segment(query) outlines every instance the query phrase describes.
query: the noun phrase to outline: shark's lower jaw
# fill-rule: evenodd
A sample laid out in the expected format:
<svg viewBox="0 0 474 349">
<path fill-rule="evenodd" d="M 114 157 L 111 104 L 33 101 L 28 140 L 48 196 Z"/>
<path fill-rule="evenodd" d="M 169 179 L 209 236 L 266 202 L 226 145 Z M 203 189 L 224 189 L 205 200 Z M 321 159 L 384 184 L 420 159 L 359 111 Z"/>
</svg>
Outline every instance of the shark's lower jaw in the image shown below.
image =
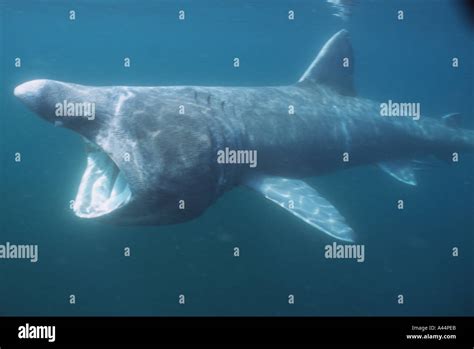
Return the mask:
<svg viewBox="0 0 474 349">
<path fill-rule="evenodd" d="M 74 202 L 73 209 L 76 216 L 89 219 L 104 216 L 124 206 L 130 201 L 131 193 L 129 186 L 123 174 L 111 158 L 98 147 L 87 141 L 88 150 L 87 167 L 84 173 Z"/>
</svg>

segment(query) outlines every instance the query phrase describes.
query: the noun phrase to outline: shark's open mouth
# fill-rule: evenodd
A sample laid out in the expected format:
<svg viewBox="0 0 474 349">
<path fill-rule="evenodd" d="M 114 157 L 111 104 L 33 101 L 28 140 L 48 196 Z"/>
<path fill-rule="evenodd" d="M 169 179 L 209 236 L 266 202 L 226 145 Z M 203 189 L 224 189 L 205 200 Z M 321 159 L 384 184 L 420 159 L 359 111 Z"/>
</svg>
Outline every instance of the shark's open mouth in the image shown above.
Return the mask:
<svg viewBox="0 0 474 349">
<path fill-rule="evenodd" d="M 74 202 L 73 209 L 76 215 L 82 218 L 96 218 L 110 213 L 127 204 L 131 197 L 131 192 L 125 177 L 111 158 L 101 149 L 93 143 L 86 141 L 87 151 L 87 167 L 84 173 Z"/>
</svg>

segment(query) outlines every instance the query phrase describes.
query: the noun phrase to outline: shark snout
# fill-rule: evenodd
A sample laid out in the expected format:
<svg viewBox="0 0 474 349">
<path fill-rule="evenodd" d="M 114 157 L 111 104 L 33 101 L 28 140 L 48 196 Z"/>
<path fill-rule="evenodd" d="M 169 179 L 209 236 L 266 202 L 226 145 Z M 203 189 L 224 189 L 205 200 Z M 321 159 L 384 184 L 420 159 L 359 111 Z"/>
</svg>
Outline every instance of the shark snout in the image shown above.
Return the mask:
<svg viewBox="0 0 474 349">
<path fill-rule="evenodd" d="M 41 115 L 44 116 L 46 112 L 49 112 L 48 104 L 46 98 L 45 98 L 48 94 L 46 90 L 50 80 L 41 79 L 39 80 L 32 80 L 19 85 L 14 89 L 14 95 L 22 101 L 28 108 Z"/>
<path fill-rule="evenodd" d="M 40 79 L 36 80 L 31 80 L 17 86 L 14 90 L 14 95 L 26 105 L 30 109 L 47 121 L 54 123 L 57 119 L 55 116 L 55 107 L 56 103 L 63 99 L 62 95 L 64 92 L 64 87 L 62 83 L 57 81 L 44 79 Z"/>
<path fill-rule="evenodd" d="M 32 80 L 19 85 L 14 89 L 14 95 L 19 98 L 23 100 L 27 98 L 33 98 L 38 96 L 41 92 L 43 88 L 47 83 L 47 80 L 43 79 L 38 79 L 40 80 Z"/>
</svg>

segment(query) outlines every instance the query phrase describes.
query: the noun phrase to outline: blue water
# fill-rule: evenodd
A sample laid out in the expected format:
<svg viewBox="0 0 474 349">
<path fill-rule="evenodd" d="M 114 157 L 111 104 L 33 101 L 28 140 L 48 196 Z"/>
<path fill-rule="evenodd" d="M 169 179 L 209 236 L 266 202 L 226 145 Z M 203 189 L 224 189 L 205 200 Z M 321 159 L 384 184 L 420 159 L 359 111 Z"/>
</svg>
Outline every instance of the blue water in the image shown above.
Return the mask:
<svg viewBox="0 0 474 349">
<path fill-rule="evenodd" d="M 197 219 L 180 225 L 147 227 L 121 227 L 77 219 L 69 208 L 69 200 L 74 198 L 85 164 L 84 146 L 80 136 L 42 121 L 13 96 L 13 88 L 24 81 L 43 78 L 93 85 L 277 85 L 293 83 L 299 78 L 327 39 L 343 27 L 350 31 L 356 59 L 355 78 L 358 95 L 373 99 L 421 102 L 423 114 L 438 117 L 451 111 L 465 114 L 467 126 L 473 126 L 473 32 L 459 4 L 453 1 L 358 1 L 347 20 L 334 16 L 335 9 L 323 1 L 104 1 L 0 1 L 1 19 L 0 206 L 0 243 L 39 244 L 39 261 L 0 260 L 0 315 L 474 315 L 474 239 L 474 156 L 462 153 L 460 163 L 438 165 L 418 173 L 418 187 L 405 186 L 373 167 L 359 168 L 308 180 L 343 212 L 365 247 L 365 262 L 324 259 L 324 246 L 334 241 L 244 187 L 228 193 Z M 406 210 L 396 210 L 395 201 L 403 197 Z M 177 21 L 178 9 L 186 10 L 186 21 Z M 297 20 L 287 21 L 288 9 L 294 9 Z M 451 57 L 459 57 L 459 69 L 451 68 Z M 234 70 L 231 59 L 240 57 L 241 67 Z M 405 20 L 397 21 L 396 10 L 405 11 Z M 132 67 L 123 67 L 123 57 L 131 57 Z M 76 21 L 68 21 L 68 11 L 76 10 Z M 186 305 L 178 305 L 178 294 L 186 295 Z M 14 58 L 21 57 L 23 67 L 15 69 Z M 22 153 L 22 163 L 13 162 L 16 151 Z M 242 256 L 233 258 L 233 247 L 239 246 Z M 295 305 L 288 304 L 288 294 L 295 294 Z M 76 295 L 76 305 L 68 304 L 70 294 Z M 131 247 L 131 257 L 124 257 L 124 247 Z M 452 247 L 459 247 L 459 257 L 452 257 Z M 397 304 L 397 295 L 404 294 L 404 304 Z"/>
</svg>

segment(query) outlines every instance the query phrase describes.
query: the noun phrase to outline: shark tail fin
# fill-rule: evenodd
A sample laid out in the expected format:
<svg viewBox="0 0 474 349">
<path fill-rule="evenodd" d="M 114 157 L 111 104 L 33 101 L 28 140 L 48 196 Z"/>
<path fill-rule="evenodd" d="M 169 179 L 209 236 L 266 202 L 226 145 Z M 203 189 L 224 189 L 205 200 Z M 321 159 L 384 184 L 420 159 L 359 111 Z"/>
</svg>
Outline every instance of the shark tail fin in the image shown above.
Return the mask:
<svg viewBox="0 0 474 349">
<path fill-rule="evenodd" d="M 454 142 L 454 146 L 455 147 L 451 146 L 452 151 L 455 152 L 456 148 L 466 150 L 471 152 L 474 151 L 474 129 L 472 128 L 472 124 L 468 123 L 461 113 L 450 113 L 442 116 L 442 120 L 445 126 L 452 130 L 455 134 L 450 136 L 450 141 Z M 448 155 L 444 155 L 443 158 L 451 158 L 451 151 L 449 151 Z"/>
<path fill-rule="evenodd" d="M 352 46 L 350 42 L 349 32 L 344 29 L 336 33 L 328 40 L 314 60 L 298 81 L 298 85 L 305 86 L 313 84 L 323 84 L 333 89 L 342 95 L 351 96 L 356 95 L 353 83 L 353 70 L 354 62 Z"/>
</svg>

